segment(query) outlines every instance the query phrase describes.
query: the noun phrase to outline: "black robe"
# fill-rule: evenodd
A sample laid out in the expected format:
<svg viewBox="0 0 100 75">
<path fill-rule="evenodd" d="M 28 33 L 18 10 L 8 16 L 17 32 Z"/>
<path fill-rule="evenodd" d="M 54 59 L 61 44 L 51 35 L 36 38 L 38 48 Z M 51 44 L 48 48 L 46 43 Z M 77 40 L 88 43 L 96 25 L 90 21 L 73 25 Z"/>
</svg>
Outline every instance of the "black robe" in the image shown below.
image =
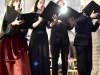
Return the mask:
<svg viewBox="0 0 100 75">
<path fill-rule="evenodd" d="M 33 29 L 30 40 L 29 47 L 29 56 L 31 71 L 32 75 L 50 75 L 50 71 L 49 58 L 49 51 L 48 38 L 46 30 L 46 26 L 48 25 L 48 21 L 44 20 L 43 19 L 42 23 L 35 28 L 33 28 Z M 41 15 L 37 14 L 37 17 L 34 22 L 36 22 L 37 21 L 39 16 Z"/>
</svg>

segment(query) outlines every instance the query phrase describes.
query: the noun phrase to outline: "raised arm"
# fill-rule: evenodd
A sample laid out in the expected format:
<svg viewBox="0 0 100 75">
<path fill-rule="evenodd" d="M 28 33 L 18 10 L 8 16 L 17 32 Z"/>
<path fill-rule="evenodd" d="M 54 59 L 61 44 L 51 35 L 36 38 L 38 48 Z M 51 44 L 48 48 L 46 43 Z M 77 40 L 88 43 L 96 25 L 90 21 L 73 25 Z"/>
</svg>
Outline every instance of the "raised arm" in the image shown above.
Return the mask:
<svg viewBox="0 0 100 75">
<path fill-rule="evenodd" d="M 34 22 L 32 26 L 34 27 L 32 28 L 36 28 L 43 20 L 43 18 L 39 17 L 38 16 L 38 21 Z"/>
<path fill-rule="evenodd" d="M 58 23 L 58 18 L 55 13 L 52 17 L 53 21 L 51 22 L 49 26 L 52 27 Z"/>
</svg>

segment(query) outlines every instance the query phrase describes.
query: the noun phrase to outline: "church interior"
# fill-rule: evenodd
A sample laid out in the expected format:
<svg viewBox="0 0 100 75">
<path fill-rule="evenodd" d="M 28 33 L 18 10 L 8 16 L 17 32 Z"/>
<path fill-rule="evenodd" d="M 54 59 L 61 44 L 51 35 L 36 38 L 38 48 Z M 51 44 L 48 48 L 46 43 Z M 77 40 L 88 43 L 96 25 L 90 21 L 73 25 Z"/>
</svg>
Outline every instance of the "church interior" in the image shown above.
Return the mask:
<svg viewBox="0 0 100 75">
<path fill-rule="evenodd" d="M 94 33 L 93 31 L 92 35 L 93 51 L 92 57 L 93 61 L 93 67 L 91 75 L 100 75 L 100 28 Z M 73 45 L 75 35 L 75 31 L 73 28 L 70 32 L 69 30 L 68 33 L 70 41 L 70 49 L 68 57 L 68 73 L 66 74 L 71 75 L 79 75 L 77 69 L 77 65 L 76 52 L 75 47 Z M 79 11 L 79 9 L 81 5 L 90 1 L 92 0 L 65 0 L 66 4 L 66 5 L 71 7 L 77 11 Z M 22 13 L 26 13 L 31 12 L 32 8 L 33 10 L 34 4 L 36 0 L 22 0 L 22 9 L 23 7 Z M 0 24 L 2 24 L 2 20 L 4 16 L 4 14 L 6 11 L 7 4 L 8 4 L 10 0 L 0 0 Z M 60 66 L 62 62 L 61 61 L 61 55 L 59 55 L 59 59 L 58 61 L 59 67 L 58 74 L 61 75 L 61 68 Z M 49 50 L 50 58 L 50 74 L 52 75 L 52 64 L 51 60 L 52 62 L 52 57 L 50 52 Z M 27 36 L 28 42 L 29 44 L 30 36 L 32 31 L 33 30 L 29 29 L 26 38 Z M 48 39 L 50 39 L 51 29 L 46 28 L 48 29 L 46 29 L 48 34 Z M 44 0 L 46 1 L 46 5 L 45 3 L 46 6 L 49 2 L 49 1 L 53 1 L 56 2 L 56 0 Z M 94 0 L 96 3 L 100 5 L 100 0 Z M 94 20 L 93 20 L 94 22 L 96 21 Z"/>
</svg>

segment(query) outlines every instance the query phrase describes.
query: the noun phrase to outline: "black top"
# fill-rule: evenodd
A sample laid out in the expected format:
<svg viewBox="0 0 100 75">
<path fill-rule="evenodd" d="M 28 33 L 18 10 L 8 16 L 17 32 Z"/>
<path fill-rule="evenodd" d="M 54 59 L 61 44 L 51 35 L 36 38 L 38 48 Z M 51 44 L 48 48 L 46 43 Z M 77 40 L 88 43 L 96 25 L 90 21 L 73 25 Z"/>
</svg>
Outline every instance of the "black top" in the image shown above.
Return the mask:
<svg viewBox="0 0 100 75">
<path fill-rule="evenodd" d="M 17 26 L 22 29 L 26 29 L 31 28 L 32 24 L 33 23 L 35 18 L 36 18 L 36 13 L 26 13 L 22 14 L 12 8 L 8 6 L 7 5 L 7 10 L 5 15 L 5 19 L 7 22 L 8 23 L 13 23 L 11 22 L 16 21 L 14 20 L 18 17 L 19 20 L 24 20 L 26 22 L 22 24 L 23 25 Z"/>
<path fill-rule="evenodd" d="M 22 30 L 24 31 L 22 33 L 19 28 L 16 28 L 16 26 L 12 26 L 11 23 L 8 23 L 5 17 L 5 15 L 1 26 L 0 39 L 0 44 L 2 42 L 3 38 L 16 35 L 18 32 L 19 31 L 23 38 L 24 36 L 24 39 L 26 35 L 28 30 L 26 29 Z M 10 19 L 10 18 L 9 17 L 9 19 Z"/>
<path fill-rule="evenodd" d="M 43 19 L 43 21 L 35 28 L 33 28 L 35 32 L 35 30 L 38 31 L 38 30 L 41 31 L 46 31 L 46 25 L 49 29 L 50 27 L 47 20 Z M 35 17 L 34 22 L 38 21 L 38 16 L 39 18 L 40 14 L 36 13 L 36 19 Z"/>
<path fill-rule="evenodd" d="M 61 24 L 60 22 L 59 26 L 57 22 L 56 25 L 54 27 L 53 26 L 51 30 L 50 43 L 51 45 L 56 44 L 70 45 L 69 42 L 69 38 L 67 30 L 70 30 L 74 27 L 70 27 L 72 26 L 67 22 L 66 23 L 62 22 Z"/>
<path fill-rule="evenodd" d="M 49 51 L 48 38 L 46 30 L 46 26 L 48 25 L 48 21 L 46 21 L 45 19 L 41 22 L 42 23 L 37 26 L 38 27 L 33 28 L 33 30 L 31 34 L 29 46 L 29 55 L 28 53 L 30 61 L 31 75 L 50 75 L 49 68 L 50 67 L 49 64 Z M 36 13 L 36 17 L 37 16 L 34 22 L 38 21 L 38 17 L 41 15 Z"/>
<path fill-rule="evenodd" d="M 95 25 L 93 25 L 92 20 L 90 17 L 84 16 L 82 13 L 81 15 L 76 21 L 77 26 L 76 24 L 75 27 L 76 35 L 74 41 L 74 45 L 78 45 L 85 46 L 89 44 L 87 43 L 90 43 L 92 47 L 92 37 L 91 33 L 96 31 L 98 29 L 99 25 L 99 23 L 95 23 Z"/>
</svg>

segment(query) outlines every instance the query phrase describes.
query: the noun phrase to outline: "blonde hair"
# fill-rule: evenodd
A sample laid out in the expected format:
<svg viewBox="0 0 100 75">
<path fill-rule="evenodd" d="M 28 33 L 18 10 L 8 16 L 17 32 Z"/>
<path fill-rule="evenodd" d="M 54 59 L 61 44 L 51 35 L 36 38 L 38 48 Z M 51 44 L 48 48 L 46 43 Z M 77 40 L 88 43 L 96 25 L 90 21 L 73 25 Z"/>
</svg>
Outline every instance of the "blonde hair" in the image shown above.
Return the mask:
<svg viewBox="0 0 100 75">
<path fill-rule="evenodd" d="M 63 0 L 59 0 L 55 3 L 59 4 L 60 1 L 64 1 Z"/>
<path fill-rule="evenodd" d="M 56 3 L 56 4 L 60 4 L 58 3 L 62 1 L 63 3 L 64 1 L 64 6 L 68 6 L 66 5 L 66 1 L 64 0 L 57 0 Z"/>
<path fill-rule="evenodd" d="M 13 7 L 13 3 L 17 0 L 10 0 L 9 4 L 7 4 L 11 7 Z"/>
<path fill-rule="evenodd" d="M 17 0 L 10 0 L 10 1 L 8 5 L 13 8 L 14 8 L 13 3 Z M 21 13 L 22 9 L 22 7 L 20 10 Z"/>
</svg>

